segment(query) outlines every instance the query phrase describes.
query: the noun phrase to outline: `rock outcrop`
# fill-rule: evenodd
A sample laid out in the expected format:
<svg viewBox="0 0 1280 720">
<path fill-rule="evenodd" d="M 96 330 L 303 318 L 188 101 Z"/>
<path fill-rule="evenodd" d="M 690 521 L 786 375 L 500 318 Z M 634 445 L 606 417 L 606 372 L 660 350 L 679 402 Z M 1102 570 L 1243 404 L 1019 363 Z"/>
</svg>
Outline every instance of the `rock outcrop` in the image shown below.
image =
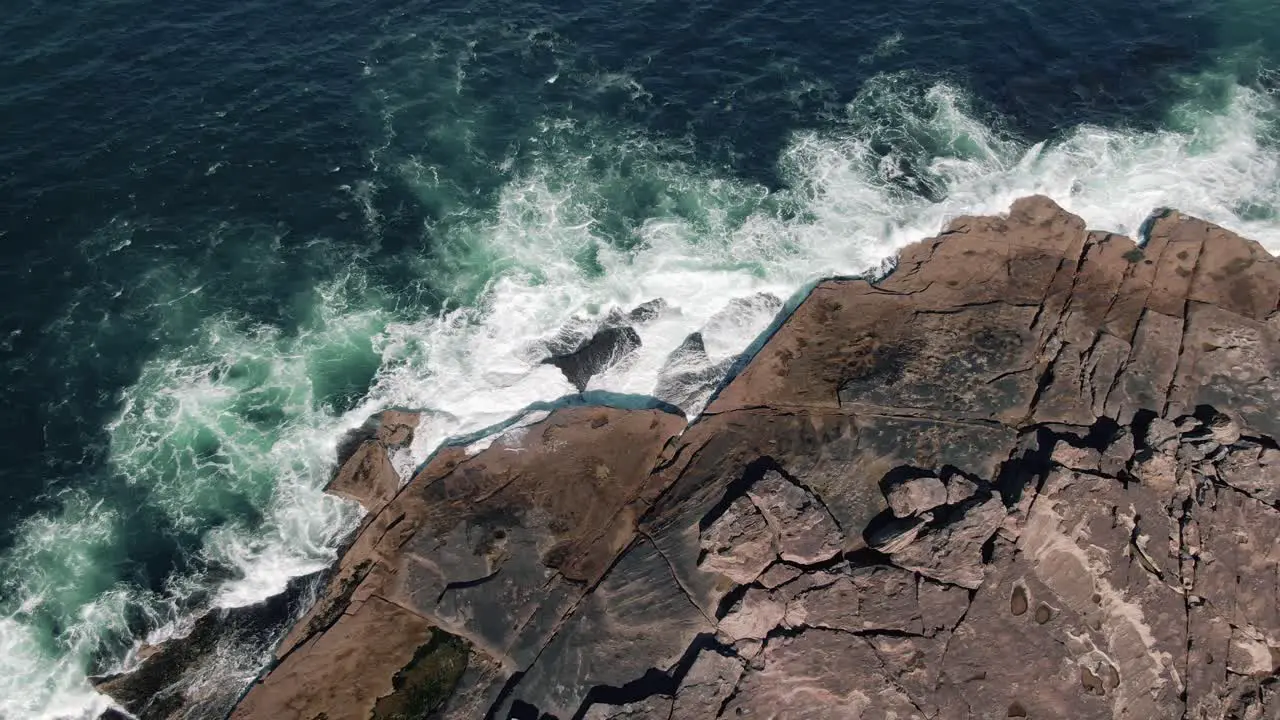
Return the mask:
<svg viewBox="0 0 1280 720">
<path fill-rule="evenodd" d="M 643 344 L 636 327 L 652 322 L 670 311 L 666 301 L 659 298 L 640 304 L 625 314 L 616 307 L 597 323 L 581 318 L 575 318 L 546 343 L 545 350 L 551 353 L 540 362 L 556 366 L 579 392 L 585 391 L 592 377 L 599 375 L 626 361 Z"/>
<path fill-rule="evenodd" d="M 252 686 L 231 715 L 236 719 L 521 718 L 1003 718 L 1258 720 L 1280 717 L 1280 338 L 1280 264 L 1255 243 L 1172 211 L 1151 218 L 1143 247 L 1124 237 L 1088 231 L 1081 220 L 1039 197 L 1016 202 L 1007 217 L 960 217 L 939 236 L 904 249 L 892 274 L 880 281 L 838 280 L 819 284 L 691 426 L 663 411 L 575 407 L 503 436 L 477 455 L 446 447 L 396 492 L 364 478 L 390 450 L 375 438 L 340 471 L 371 512 L 310 613 L 283 639 L 275 666 Z"/>
</svg>

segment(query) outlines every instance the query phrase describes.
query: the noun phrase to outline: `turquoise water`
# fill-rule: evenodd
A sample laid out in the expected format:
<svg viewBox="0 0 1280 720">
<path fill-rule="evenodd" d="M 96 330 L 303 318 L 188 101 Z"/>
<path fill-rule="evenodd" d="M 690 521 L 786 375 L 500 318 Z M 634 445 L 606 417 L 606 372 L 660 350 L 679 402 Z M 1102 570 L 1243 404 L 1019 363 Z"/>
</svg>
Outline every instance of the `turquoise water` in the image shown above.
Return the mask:
<svg viewBox="0 0 1280 720">
<path fill-rule="evenodd" d="M 129 665 L 140 642 L 172 636 L 205 607 L 247 605 L 328 564 L 360 511 L 322 493 L 340 436 L 379 409 L 398 405 L 426 411 L 413 451 L 419 461 L 443 440 L 494 425 L 529 405 L 575 392 L 556 368 L 539 363 L 561 327 L 591 328 L 610 312 L 661 296 L 673 309 L 640 329 L 642 350 L 592 382 L 591 389 L 651 395 L 666 360 L 690 331 L 702 331 L 712 366 L 737 354 L 772 320 L 777 303 L 823 275 L 862 273 L 959 213 L 1002 212 L 1016 196 L 1045 192 L 1098 228 L 1132 233 L 1154 207 L 1171 206 L 1217 221 L 1280 251 L 1277 24 L 1268 8 L 1241 2 L 925 3 L 572 4 L 386 3 L 167 5 L 138 0 L 23 9 L 0 23 L 3 141 L 0 348 L 6 446 L 0 552 L 0 718 L 87 717 L 105 705 L 85 676 Z M 230 649 L 192 694 L 234 691 L 258 670 L 263 648 Z"/>
</svg>

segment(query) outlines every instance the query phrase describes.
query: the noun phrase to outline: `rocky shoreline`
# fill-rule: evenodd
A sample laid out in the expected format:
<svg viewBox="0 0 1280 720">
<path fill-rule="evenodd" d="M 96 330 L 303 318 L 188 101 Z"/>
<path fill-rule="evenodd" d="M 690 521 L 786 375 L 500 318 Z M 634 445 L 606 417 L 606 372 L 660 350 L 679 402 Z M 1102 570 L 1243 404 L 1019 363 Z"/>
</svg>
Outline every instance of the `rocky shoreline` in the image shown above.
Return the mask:
<svg viewBox="0 0 1280 720">
<path fill-rule="evenodd" d="M 662 408 L 563 407 L 531 425 L 506 431 L 480 452 L 446 446 L 403 485 L 392 459 L 411 441 L 414 416 L 385 412 L 342 465 L 330 489 L 363 504 L 369 513 L 315 602 L 277 647 L 275 664 L 234 703 L 235 720 L 555 717 L 599 720 L 740 717 L 849 718 L 1163 718 L 1255 720 L 1280 717 L 1280 367 L 1280 264 L 1252 241 L 1173 211 L 1157 213 L 1144 228 L 1146 244 L 1096 231 L 1043 197 L 1016 201 L 1007 217 L 966 217 L 901 253 L 894 271 L 880 281 L 834 280 L 819 284 L 692 424 Z M 151 653 L 136 672 L 98 685 L 139 718 L 207 717 L 185 702 L 171 680 L 189 667 L 181 639 Z M 616 351 L 594 337 L 556 363 L 580 387 Z M 634 334 L 614 328 L 609 337 L 631 344 Z"/>
</svg>

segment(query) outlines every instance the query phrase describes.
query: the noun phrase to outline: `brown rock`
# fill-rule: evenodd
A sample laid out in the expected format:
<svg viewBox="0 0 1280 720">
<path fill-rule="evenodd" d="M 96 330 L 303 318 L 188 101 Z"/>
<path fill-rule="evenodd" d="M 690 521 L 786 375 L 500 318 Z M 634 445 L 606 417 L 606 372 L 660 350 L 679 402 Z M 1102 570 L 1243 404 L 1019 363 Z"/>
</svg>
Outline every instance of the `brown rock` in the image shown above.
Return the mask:
<svg viewBox="0 0 1280 720">
<path fill-rule="evenodd" d="M 1151 502 L 1154 498 L 1138 485 L 1126 489 L 1118 481 L 1056 470 L 1046 479 L 1016 546 L 996 551 L 991 563 L 995 577 L 986 581 L 950 641 L 940 669 L 946 689 L 936 702 L 953 713 L 967 707 L 1023 707 L 1029 717 L 1177 717 L 1181 711 L 1178 695 L 1185 641 L 1185 605 L 1182 597 L 1162 579 L 1177 575 L 1177 563 L 1156 544 L 1177 526 Z M 1130 540 L 1136 537 L 1148 547 L 1150 567 L 1143 567 Z M 993 647 L 1002 648 L 997 659 Z"/>
<path fill-rule="evenodd" d="M 1241 432 L 1238 424 L 1225 414 L 1217 413 L 1209 422 L 1208 429 L 1213 440 L 1221 445 L 1231 445 L 1241 440 Z"/>
<path fill-rule="evenodd" d="M 671 720 L 695 720 L 699 718 L 715 718 L 726 700 L 732 695 L 744 671 L 743 662 L 735 656 L 704 650 L 699 655 L 683 679 L 677 692 L 671 714 Z"/>
<path fill-rule="evenodd" d="M 925 512 L 948 502 L 948 491 L 939 478 L 926 476 L 908 479 L 892 486 L 886 494 L 887 501 L 894 514 L 899 517 L 907 517 Z"/>
<path fill-rule="evenodd" d="M 677 585 L 665 560 L 647 540 L 633 546 L 548 643 L 541 656 L 515 688 L 516 698 L 559 717 L 572 717 L 592 687 L 604 685 L 618 687 L 644 674 L 649 668 L 672 669 L 697 635 L 709 633 L 713 626 Z"/>
<path fill-rule="evenodd" d="M 372 417 L 362 430 L 357 430 L 350 440 L 358 443 L 350 454 L 342 460 L 338 471 L 326 488 L 327 492 L 359 502 L 370 514 L 374 514 L 393 498 L 400 487 L 402 479 L 392 460 L 393 453 L 407 449 L 412 442 L 414 432 L 420 419 L 418 414 L 389 410 Z M 369 438 L 359 441 L 362 436 Z"/>
<path fill-rule="evenodd" d="M 720 621 L 718 625 L 719 631 L 725 634 L 731 642 L 749 639 L 763 640 L 769 632 L 780 625 L 787 614 L 787 607 L 781 598 L 770 592 L 757 588 L 749 588 Z"/>
<path fill-rule="evenodd" d="M 917 581 L 914 575 L 899 568 L 878 565 L 856 568 L 833 582 L 799 593 L 786 604 L 786 621 L 790 627 L 816 627 L 854 632 L 881 631 L 924 634 L 923 622 L 917 603 Z"/>
<path fill-rule="evenodd" d="M 363 720 L 373 716 L 378 700 L 392 695 L 395 690 L 395 676 L 411 664 L 419 647 L 428 647 L 434 632 L 426 620 L 375 596 L 364 603 L 357 614 L 344 616 L 332 629 L 317 637 L 288 658 L 271 673 L 269 685 L 259 686 L 249 693 L 232 714 L 232 719 L 283 716 L 285 707 L 291 716 L 311 718 L 322 714 L 334 720 Z M 372 638 L 392 639 L 396 642 L 369 642 Z M 450 686 L 439 700 L 447 700 Z M 451 667 L 446 675 L 456 675 Z"/>
<path fill-rule="evenodd" d="M 793 637 L 783 637 L 768 643 L 758 661 L 759 669 L 752 668 L 744 675 L 735 694 L 719 717 L 799 719 L 894 718 L 925 720 L 926 715 L 913 705 L 910 698 L 889 680 L 882 664 L 867 639 L 842 632 L 812 629 Z"/>
<path fill-rule="evenodd" d="M 461 687 L 457 695 L 493 699 L 508 675 L 540 654 L 561 620 L 587 590 L 580 581 L 599 577 L 634 535 L 634 511 L 628 508 L 642 494 L 648 471 L 667 439 L 680 427 L 681 418 L 657 411 L 629 411 L 587 407 L 561 410 L 469 458 L 459 452 L 440 452 L 407 488 L 366 524 L 322 597 L 280 647 L 281 664 L 242 700 L 237 717 L 282 717 L 283 709 L 304 702 L 335 717 L 364 717 L 424 639 L 438 628 L 470 642 L 478 663 L 504 666 L 505 671 L 471 679 L 480 685 Z M 386 666 L 366 665 L 369 683 L 335 695 L 315 694 L 310 687 L 336 681 L 345 670 L 331 661 L 333 654 L 358 651 L 368 635 L 362 629 L 365 615 L 390 602 L 416 631 L 375 631 L 392 640 L 384 643 Z"/>
<path fill-rule="evenodd" d="M 1280 504 L 1280 449 L 1256 444 L 1251 442 L 1231 449 L 1217 464 L 1218 477 L 1225 483 L 1256 499 L 1273 506 Z"/>
<path fill-rule="evenodd" d="M 1051 458 L 1053 462 L 1070 469 L 1094 472 L 1100 472 L 1103 459 L 1100 452 L 1092 448 L 1080 448 L 1066 441 L 1058 441 L 1052 451 Z"/>
<path fill-rule="evenodd" d="M 840 553 L 842 545 L 842 537 L 837 524 L 820 502 L 807 491 L 784 478 L 780 473 L 770 471 L 746 492 L 778 537 L 780 557 L 785 561 L 804 565 L 825 562 Z"/>
<path fill-rule="evenodd" d="M 394 497 L 400 485 L 400 479 L 383 444 L 375 440 L 363 442 L 348 462 L 344 464 L 326 489 L 333 494 L 350 499 L 361 504 L 367 511 L 376 512 Z"/>
<path fill-rule="evenodd" d="M 240 694 L 240 688 L 222 683 L 207 683 L 210 666 L 243 659 L 246 666 L 255 658 L 270 655 L 273 630 L 297 614 L 297 606 L 316 577 L 307 575 L 290 581 L 285 592 L 254 605 L 231 608 L 214 608 L 199 616 L 183 636 L 141 648 L 138 655 L 141 662 L 129 673 L 90 678 L 96 688 L 141 720 L 197 717 L 224 716 L 235 706 Z"/>
<path fill-rule="evenodd" d="M 1110 476 L 1115 477 L 1125 470 L 1128 464 L 1135 454 L 1136 448 L 1133 433 L 1126 428 L 1122 428 L 1116 436 L 1111 439 L 1109 444 L 1102 454 L 1099 466 L 1100 473 Z"/>
<path fill-rule="evenodd" d="M 393 429 L 363 437 L 332 489 L 360 499 L 372 512 L 316 604 L 280 645 L 279 664 L 241 700 L 235 718 L 366 718 L 396 711 L 425 677 L 448 688 L 427 703 L 445 717 L 505 716 L 518 704 L 563 718 L 1009 718 L 1261 720 L 1280 712 L 1280 554 L 1280 445 L 1280 265 L 1255 243 L 1171 211 L 1152 219 L 1144 248 L 1123 237 L 1093 231 L 1045 198 L 1027 198 L 1002 217 L 956 219 L 942 235 L 903 249 L 895 271 L 882 281 L 830 280 L 817 286 L 692 425 L 660 412 L 567 408 L 474 456 L 444 449 L 403 488 L 388 458 L 407 433 Z M 570 372 L 580 386 L 627 351 L 621 325 L 610 336 L 580 337 Z M 667 384 L 704 393 L 705 358 L 693 340 L 687 349 L 692 365 L 668 368 Z"/>
<path fill-rule="evenodd" d="M 748 584 L 754 581 L 777 556 L 777 536 L 765 517 L 749 499 L 744 496 L 735 499 L 717 520 L 701 534 L 702 559 L 699 565 L 704 571 L 723 574 L 737 584 Z"/>
<path fill-rule="evenodd" d="M 775 563 L 756 580 L 765 588 L 772 589 L 790 582 L 805 572 L 800 568 L 782 563 Z"/>
<path fill-rule="evenodd" d="M 976 483 L 969 479 L 961 475 L 954 475 L 947 479 L 946 485 L 947 491 L 946 504 L 957 505 L 975 495 L 979 489 Z"/>
<path fill-rule="evenodd" d="M 635 351 L 642 344 L 639 335 L 631 326 L 602 328 L 573 351 L 549 357 L 543 362 L 556 366 L 579 391 L 585 391 L 591 378 L 607 370 Z"/>
<path fill-rule="evenodd" d="M 1007 512 L 999 496 L 995 495 L 987 500 L 969 500 L 939 520 L 926 524 L 905 547 L 893 549 L 891 556 L 895 564 L 934 580 L 973 589 L 981 585 L 985 571 L 981 549 L 1005 520 Z"/>
<path fill-rule="evenodd" d="M 671 717 L 672 709 L 672 698 L 668 696 L 656 695 L 648 697 L 636 702 L 620 705 L 593 704 L 584 716 L 583 720 L 667 720 Z"/>
</svg>

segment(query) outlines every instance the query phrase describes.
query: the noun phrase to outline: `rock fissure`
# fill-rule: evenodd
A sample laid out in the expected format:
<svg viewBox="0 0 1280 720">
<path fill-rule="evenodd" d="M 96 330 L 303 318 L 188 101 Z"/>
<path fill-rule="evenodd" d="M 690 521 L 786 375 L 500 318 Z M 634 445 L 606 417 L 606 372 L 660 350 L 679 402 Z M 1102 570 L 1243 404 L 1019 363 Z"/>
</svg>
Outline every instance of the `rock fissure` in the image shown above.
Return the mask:
<svg viewBox="0 0 1280 720">
<path fill-rule="evenodd" d="M 444 599 L 446 595 L 452 591 L 475 588 L 485 584 L 496 578 L 501 571 L 500 567 L 481 577 L 471 580 L 448 582 L 440 592 L 436 600 L 436 604 L 440 604 Z"/>
<path fill-rule="evenodd" d="M 694 599 L 687 588 L 682 585 L 679 577 L 670 561 L 662 552 L 649 536 L 641 532 L 640 535 L 652 543 L 657 553 L 667 565 L 673 579 L 681 592 L 689 602 L 706 620 L 711 625 L 716 625 L 716 619 L 708 615 L 703 609 Z"/>
</svg>

